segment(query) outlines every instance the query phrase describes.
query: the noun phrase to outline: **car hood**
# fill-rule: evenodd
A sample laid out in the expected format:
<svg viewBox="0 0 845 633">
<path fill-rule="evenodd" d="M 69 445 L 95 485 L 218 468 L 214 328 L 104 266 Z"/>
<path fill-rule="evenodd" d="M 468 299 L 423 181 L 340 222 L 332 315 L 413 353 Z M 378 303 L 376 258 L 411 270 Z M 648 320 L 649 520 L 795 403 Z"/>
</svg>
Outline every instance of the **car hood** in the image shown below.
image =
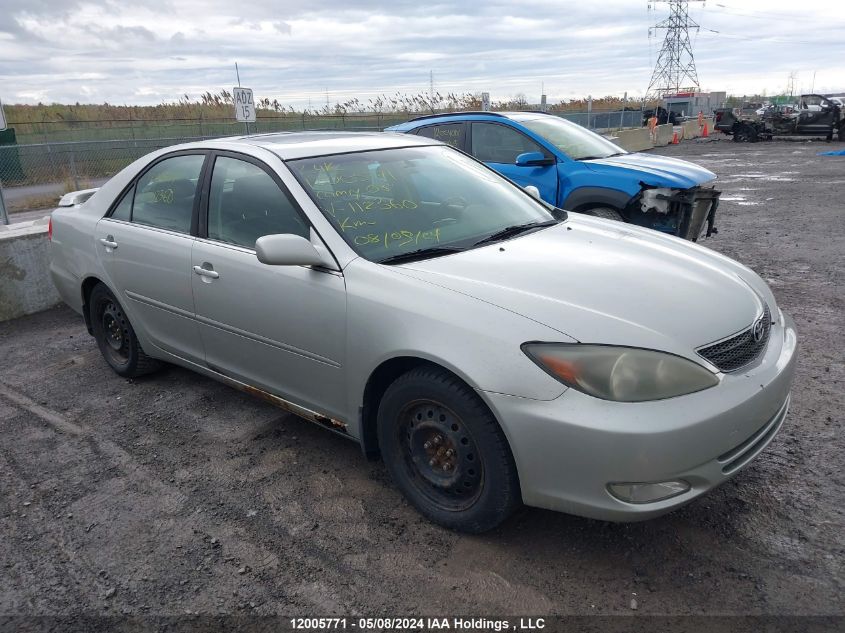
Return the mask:
<svg viewBox="0 0 845 633">
<path fill-rule="evenodd" d="M 761 294 L 771 295 L 761 280 L 751 271 L 722 256 L 689 242 L 619 223 L 571 215 L 567 222 L 519 238 L 452 255 L 396 266 L 396 271 L 455 291 L 529 318 L 585 343 L 613 344 L 658 349 L 696 359 L 694 349 L 735 333 L 749 326 L 762 312 Z"/>
<path fill-rule="evenodd" d="M 642 173 L 641 179 L 650 185 L 685 189 L 715 180 L 716 175 L 712 172 L 693 163 L 675 158 L 642 153 L 630 153 L 606 158 L 581 161 L 595 171 L 602 171 L 608 169 L 619 169 L 634 170 Z"/>
</svg>

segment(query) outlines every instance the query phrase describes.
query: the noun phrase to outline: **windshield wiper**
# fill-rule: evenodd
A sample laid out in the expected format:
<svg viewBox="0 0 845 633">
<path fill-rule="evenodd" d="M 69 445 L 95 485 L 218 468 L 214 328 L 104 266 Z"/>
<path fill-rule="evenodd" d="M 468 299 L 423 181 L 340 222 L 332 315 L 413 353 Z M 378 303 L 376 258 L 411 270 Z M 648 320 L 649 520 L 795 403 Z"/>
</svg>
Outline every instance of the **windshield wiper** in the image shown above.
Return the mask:
<svg viewBox="0 0 845 633">
<path fill-rule="evenodd" d="M 628 152 L 618 152 L 605 155 L 586 156 L 575 159 L 581 161 L 588 160 L 596 160 L 619 156 L 626 154 Z"/>
<path fill-rule="evenodd" d="M 459 247 L 453 247 L 441 246 L 439 247 L 431 247 L 419 249 L 412 251 L 393 255 L 377 261 L 380 264 L 393 264 L 413 261 L 451 254 L 465 250 Z"/>
<path fill-rule="evenodd" d="M 506 227 L 474 243 L 473 246 L 477 246 L 503 240 L 517 235 L 533 229 L 554 225 L 560 223 L 557 219 L 540 222 L 534 222 Z"/>
</svg>

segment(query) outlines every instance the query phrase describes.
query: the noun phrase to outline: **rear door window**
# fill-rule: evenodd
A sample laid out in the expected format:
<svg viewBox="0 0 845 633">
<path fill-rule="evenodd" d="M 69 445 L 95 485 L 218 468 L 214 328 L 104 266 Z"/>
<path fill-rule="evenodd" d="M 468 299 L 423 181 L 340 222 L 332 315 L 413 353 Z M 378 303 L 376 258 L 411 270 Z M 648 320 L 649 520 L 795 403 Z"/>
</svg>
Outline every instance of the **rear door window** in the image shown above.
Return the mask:
<svg viewBox="0 0 845 633">
<path fill-rule="evenodd" d="M 448 124 L 439 124 L 426 126 L 421 128 L 417 131 L 417 135 L 433 139 L 447 144 L 458 149 L 464 150 L 466 145 L 465 138 L 466 123 L 450 123 Z"/>
<path fill-rule="evenodd" d="M 136 185 L 131 220 L 135 223 L 188 234 L 191 229 L 194 203 L 199 178 L 205 158 L 204 154 L 175 156 L 158 162 L 140 177 Z"/>
<path fill-rule="evenodd" d="M 547 153 L 541 146 L 517 130 L 505 125 L 490 123 L 472 123 L 471 154 L 476 158 L 484 162 L 514 164 L 520 154 L 528 152 L 542 152 L 545 156 Z"/>
</svg>

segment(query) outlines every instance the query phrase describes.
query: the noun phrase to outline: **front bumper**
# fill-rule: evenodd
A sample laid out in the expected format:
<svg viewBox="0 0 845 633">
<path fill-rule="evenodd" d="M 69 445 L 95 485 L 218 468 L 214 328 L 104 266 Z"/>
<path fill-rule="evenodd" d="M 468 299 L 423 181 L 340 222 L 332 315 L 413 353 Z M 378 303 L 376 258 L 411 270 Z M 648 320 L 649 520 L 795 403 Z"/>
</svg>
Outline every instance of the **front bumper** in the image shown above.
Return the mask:
<svg viewBox="0 0 845 633">
<path fill-rule="evenodd" d="M 644 186 L 643 190 L 630 202 L 625 214 L 626 219 L 634 224 L 693 241 L 710 236 L 718 232 L 715 226 L 715 219 L 721 192 L 714 189 L 712 185 L 706 184 L 684 189 L 673 189 Z"/>
<path fill-rule="evenodd" d="M 526 504 L 598 519 L 617 521 L 636 521 L 658 516 L 684 504 L 732 477 L 765 448 L 781 427 L 786 416 L 796 361 L 797 340 L 794 323 L 783 314 L 773 326 L 767 350 L 754 364 L 737 372 L 723 375 L 718 386 L 686 396 L 645 403 L 622 403 L 603 401 L 570 388 L 556 400 L 542 401 L 483 392 L 508 437 L 518 469 L 523 499 Z M 690 490 L 678 496 L 652 503 L 635 504 L 624 502 L 611 495 L 607 487 L 611 482 L 656 482 L 682 479 L 690 483 Z"/>
</svg>

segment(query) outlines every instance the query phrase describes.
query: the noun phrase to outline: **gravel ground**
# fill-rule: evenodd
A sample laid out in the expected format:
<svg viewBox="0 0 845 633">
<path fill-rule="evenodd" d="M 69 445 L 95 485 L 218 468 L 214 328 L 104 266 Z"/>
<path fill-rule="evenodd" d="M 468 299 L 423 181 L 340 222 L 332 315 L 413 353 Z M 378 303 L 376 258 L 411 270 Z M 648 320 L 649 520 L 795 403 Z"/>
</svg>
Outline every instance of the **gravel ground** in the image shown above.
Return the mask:
<svg viewBox="0 0 845 633">
<path fill-rule="evenodd" d="M 718 222 L 719 234 L 705 244 L 753 267 L 770 283 L 783 309 L 793 315 L 799 328 L 801 356 L 790 418 L 769 448 L 734 480 L 669 516 L 639 524 L 613 524 L 525 508 L 498 530 L 481 536 L 458 535 L 425 522 L 398 494 L 380 463 L 366 463 L 356 444 L 205 378 L 175 367 L 143 380 L 124 380 L 110 372 L 78 316 L 62 307 L 0 326 L 0 614 L 283 614 L 289 615 L 602 614 L 733 614 L 843 614 L 843 410 L 845 305 L 845 159 L 815 155 L 831 145 L 808 141 L 737 145 L 721 139 L 661 148 L 658 153 L 694 160 L 719 174 L 723 198 Z"/>
</svg>

